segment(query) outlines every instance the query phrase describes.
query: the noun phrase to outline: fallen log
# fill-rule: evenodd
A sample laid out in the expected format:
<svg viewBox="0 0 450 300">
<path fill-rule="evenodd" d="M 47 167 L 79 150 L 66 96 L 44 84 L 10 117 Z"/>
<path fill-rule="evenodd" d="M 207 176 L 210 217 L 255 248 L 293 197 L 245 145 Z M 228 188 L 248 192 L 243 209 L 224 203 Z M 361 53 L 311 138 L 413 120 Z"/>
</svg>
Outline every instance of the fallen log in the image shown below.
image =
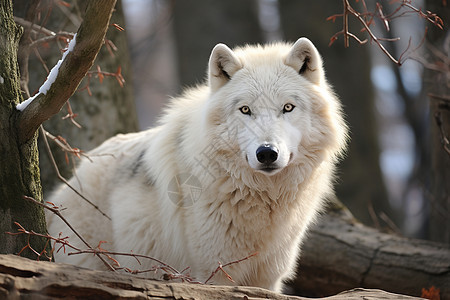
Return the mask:
<svg viewBox="0 0 450 300">
<path fill-rule="evenodd" d="M 420 296 L 423 288 L 428 289 L 434 287 L 440 290 L 440 299 L 450 299 L 450 249 L 446 245 L 420 240 L 404 238 L 395 235 L 382 233 L 375 229 L 367 227 L 356 221 L 344 207 L 336 205 L 311 229 L 308 237 L 303 245 L 296 279 L 289 284 L 294 294 L 315 297 L 322 297 L 334 294 L 357 287 L 381 289 L 391 292 L 416 296 Z"/>
<path fill-rule="evenodd" d="M 440 300 L 450 299 L 450 250 L 448 246 L 426 241 L 405 238 L 383 233 L 358 223 L 343 206 L 334 205 L 330 210 L 311 230 L 308 238 L 303 246 L 298 275 L 289 285 L 289 293 L 309 297 L 324 297 L 351 290 L 345 294 L 345 298 L 367 296 L 381 291 L 355 290 L 353 288 L 381 289 L 390 292 L 420 297 L 423 288 L 428 289 L 432 287 L 439 290 Z M 198 293 L 203 298 L 209 299 L 208 293 L 212 290 L 227 298 L 242 294 L 248 297 L 280 299 L 288 299 L 261 289 L 238 287 L 217 287 L 179 284 L 144 280 L 137 277 L 114 277 L 118 276 L 127 276 L 114 273 L 105 273 L 52 263 L 46 265 L 14 256 L 0 256 L 0 299 L 16 290 L 20 293 L 49 293 L 55 297 L 59 293 L 65 293 L 60 289 L 72 290 L 73 295 L 90 294 L 100 297 L 122 297 L 123 291 L 111 293 L 108 288 L 117 288 L 136 292 L 133 284 L 137 282 L 138 290 L 155 292 L 149 286 L 157 286 L 156 290 L 190 291 L 188 293 Z M 84 280 L 72 275 L 79 273 L 83 275 Z M 43 271 L 45 276 L 33 275 Z M 70 280 L 57 281 L 62 278 L 69 278 Z M 101 281 L 109 277 L 112 281 Z M 383 293 L 383 298 L 391 295 Z M 72 284 L 79 281 L 80 285 Z M 94 284 L 91 291 L 90 284 Z"/>
<path fill-rule="evenodd" d="M 0 299 L 39 299 L 39 300 L 60 298 L 69 299 L 248 299 L 301 300 L 306 298 L 278 294 L 261 288 L 234 286 L 216 286 L 199 284 L 175 283 L 146 279 L 131 275 L 114 272 L 90 270 L 70 265 L 31 260 L 9 254 L 11 255 L 0 255 Z M 407 300 L 420 299 L 414 297 L 398 295 L 377 290 L 354 289 L 332 297 L 322 298 L 329 300 L 341 300 L 345 299 L 356 300 L 402 299 Z"/>
</svg>

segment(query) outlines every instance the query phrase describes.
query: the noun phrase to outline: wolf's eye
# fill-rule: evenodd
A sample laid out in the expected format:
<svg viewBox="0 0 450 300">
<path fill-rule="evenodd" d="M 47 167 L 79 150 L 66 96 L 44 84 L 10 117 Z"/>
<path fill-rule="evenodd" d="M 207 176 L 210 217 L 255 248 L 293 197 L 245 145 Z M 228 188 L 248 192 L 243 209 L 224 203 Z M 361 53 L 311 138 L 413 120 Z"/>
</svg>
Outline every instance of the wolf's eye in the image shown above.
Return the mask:
<svg viewBox="0 0 450 300">
<path fill-rule="evenodd" d="M 251 115 L 251 112 L 249 107 L 245 105 L 246 106 L 242 106 L 241 108 L 238 109 L 242 112 L 241 113 L 248 115 Z"/>
<path fill-rule="evenodd" d="M 283 113 L 291 112 L 295 107 L 293 104 L 289 103 L 288 103 L 284 105 L 283 109 Z"/>
</svg>

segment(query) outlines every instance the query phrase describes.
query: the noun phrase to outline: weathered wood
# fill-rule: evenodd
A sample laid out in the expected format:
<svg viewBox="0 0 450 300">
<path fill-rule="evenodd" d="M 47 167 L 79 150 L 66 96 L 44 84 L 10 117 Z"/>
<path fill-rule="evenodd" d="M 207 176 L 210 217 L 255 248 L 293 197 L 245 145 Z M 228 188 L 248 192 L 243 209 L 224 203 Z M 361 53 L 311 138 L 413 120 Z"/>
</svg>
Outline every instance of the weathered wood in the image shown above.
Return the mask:
<svg viewBox="0 0 450 300">
<path fill-rule="evenodd" d="M 404 238 L 389 234 L 381 233 L 375 229 L 364 226 L 354 220 L 350 213 L 345 213 L 342 208 L 335 207 L 333 211 L 324 216 L 311 231 L 303 245 L 297 277 L 291 285 L 296 294 L 319 297 L 331 295 L 357 287 L 372 288 L 378 288 L 391 292 L 416 296 L 420 296 L 422 288 L 429 289 L 432 285 L 440 290 L 441 299 L 450 299 L 450 250 L 446 245 L 425 241 Z"/>
<path fill-rule="evenodd" d="M 199 299 L 267 299 L 300 300 L 305 298 L 277 294 L 264 289 L 251 287 L 213 286 L 209 285 L 164 282 L 140 278 L 132 275 L 85 269 L 74 266 L 47 262 L 38 262 L 12 255 L 0 255 L 0 299 L 52 299 L 56 298 L 73 299 Z M 412 297 L 397 295 L 378 290 L 355 289 L 335 296 L 324 298 L 330 300 L 355 299 L 420 299 Z"/>
</svg>

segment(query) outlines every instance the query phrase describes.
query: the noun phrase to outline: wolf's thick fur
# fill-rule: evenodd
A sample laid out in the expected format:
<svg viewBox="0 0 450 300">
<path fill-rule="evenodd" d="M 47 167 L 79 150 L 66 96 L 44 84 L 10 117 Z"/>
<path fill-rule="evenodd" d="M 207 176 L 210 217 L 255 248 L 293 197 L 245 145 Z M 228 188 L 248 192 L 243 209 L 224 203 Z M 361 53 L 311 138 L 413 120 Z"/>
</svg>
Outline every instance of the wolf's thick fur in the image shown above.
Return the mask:
<svg viewBox="0 0 450 300">
<path fill-rule="evenodd" d="M 79 179 L 73 178 L 70 182 L 111 217 L 112 221 L 108 220 L 64 185 L 53 194 L 50 201 L 68 208 L 63 213 L 73 226 L 94 246 L 101 240 L 108 241 L 104 248 L 120 252 L 130 252 L 152 256 L 180 270 L 190 266 L 192 276 L 201 281 L 205 281 L 219 264 L 237 260 L 256 252 L 256 256 L 231 266 L 227 270 L 236 284 L 262 287 L 277 291 L 281 289 L 282 281 L 293 274 L 300 245 L 306 231 L 332 189 L 333 171 L 337 158 L 345 146 L 346 130 L 339 103 L 325 80 L 321 59 L 316 49 L 308 39 L 302 37 L 294 45 L 279 43 L 263 46 L 248 46 L 231 50 L 221 43 L 213 49 L 209 63 L 208 83 L 187 91 L 180 97 L 173 100 L 160 121 L 159 126 L 143 132 L 117 136 L 108 140 L 89 154 L 92 161 L 84 159 L 76 172 Z M 93 268 L 104 268 L 101 262 L 90 254 L 69 256 L 57 254 L 57 260 Z M 53 236 L 62 231 L 71 236 L 72 243 L 82 246 L 64 224 L 55 216 L 48 215 L 49 231 Z M 123 267 L 142 270 L 150 268 L 155 262 L 141 259 L 141 266 L 133 258 L 117 257 Z M 232 284 L 220 271 L 210 282 L 218 284 Z"/>
</svg>

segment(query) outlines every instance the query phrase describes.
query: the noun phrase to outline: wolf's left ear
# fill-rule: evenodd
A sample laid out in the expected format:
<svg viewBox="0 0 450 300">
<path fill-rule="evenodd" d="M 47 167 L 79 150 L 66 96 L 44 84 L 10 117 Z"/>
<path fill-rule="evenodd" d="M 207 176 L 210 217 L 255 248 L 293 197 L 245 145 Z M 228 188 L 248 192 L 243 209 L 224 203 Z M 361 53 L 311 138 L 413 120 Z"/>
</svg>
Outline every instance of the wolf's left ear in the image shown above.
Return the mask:
<svg viewBox="0 0 450 300">
<path fill-rule="evenodd" d="M 315 84 L 321 84 L 324 80 L 324 73 L 322 67 L 322 61 L 321 57 L 316 48 L 310 40 L 306 38 L 299 38 L 292 47 L 285 60 L 285 64 L 292 67 L 301 75 Z"/>
<path fill-rule="evenodd" d="M 209 84 L 212 91 L 215 91 L 227 83 L 235 73 L 243 67 L 240 61 L 229 47 L 224 44 L 217 44 L 213 49 L 210 56 L 209 65 Z"/>
</svg>

